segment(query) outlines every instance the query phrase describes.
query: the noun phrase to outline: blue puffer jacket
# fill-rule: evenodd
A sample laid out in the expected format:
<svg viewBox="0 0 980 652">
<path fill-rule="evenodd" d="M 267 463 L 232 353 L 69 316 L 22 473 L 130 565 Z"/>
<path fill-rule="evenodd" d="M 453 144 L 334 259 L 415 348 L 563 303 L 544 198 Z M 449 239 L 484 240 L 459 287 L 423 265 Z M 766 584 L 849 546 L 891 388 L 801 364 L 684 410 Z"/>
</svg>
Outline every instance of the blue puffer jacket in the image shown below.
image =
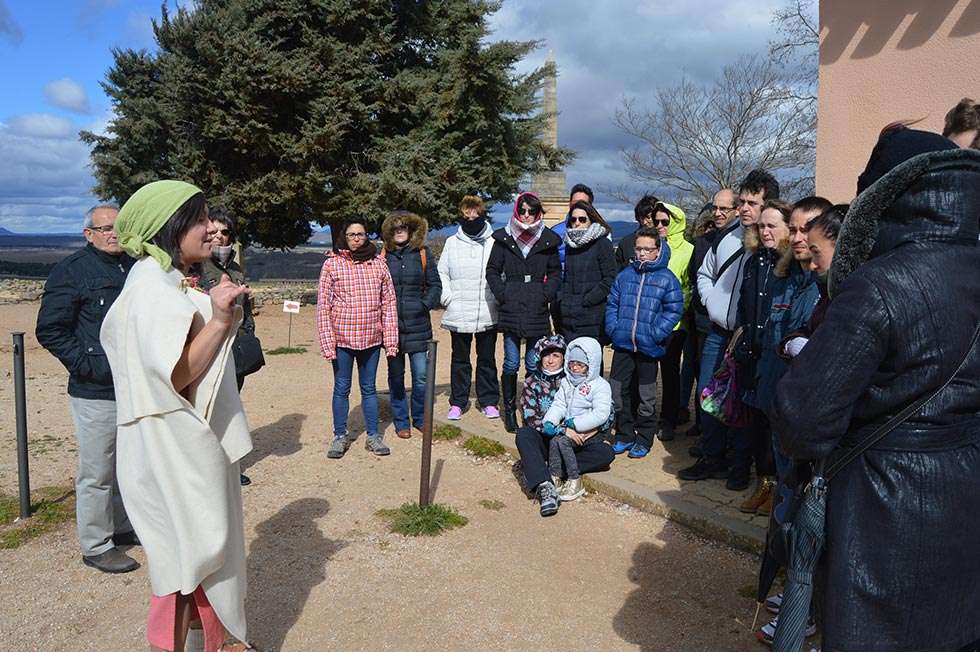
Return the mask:
<svg viewBox="0 0 980 652">
<path fill-rule="evenodd" d="M 684 296 L 678 279 L 668 268 L 670 248 L 662 239 L 660 256 L 654 261 L 635 261 L 621 271 L 615 279 L 606 303 L 605 328 L 614 348 L 632 352 L 639 352 L 657 359 L 665 354 L 663 344 L 681 318 L 684 306 Z"/>
</svg>

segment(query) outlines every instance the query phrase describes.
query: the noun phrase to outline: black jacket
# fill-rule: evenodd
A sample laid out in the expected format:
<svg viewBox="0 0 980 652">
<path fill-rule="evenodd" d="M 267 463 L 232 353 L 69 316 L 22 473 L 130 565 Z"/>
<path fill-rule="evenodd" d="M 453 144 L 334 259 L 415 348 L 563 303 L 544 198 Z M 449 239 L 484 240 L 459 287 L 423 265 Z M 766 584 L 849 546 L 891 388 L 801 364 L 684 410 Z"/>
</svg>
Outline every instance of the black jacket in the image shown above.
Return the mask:
<svg viewBox="0 0 980 652">
<path fill-rule="evenodd" d="M 876 426 L 943 383 L 962 360 L 980 317 L 980 249 L 977 241 L 980 210 L 980 151 L 962 149 L 918 155 L 893 169 L 852 203 L 838 241 L 830 281 L 831 301 L 825 318 L 778 385 L 771 423 L 785 451 L 797 459 L 819 459 L 842 447 L 855 445 Z M 980 638 L 980 418 L 980 348 L 976 346 L 960 376 L 932 402 L 833 478 L 829 483 L 826 531 L 823 650 L 956 650 Z"/>
<path fill-rule="evenodd" d="M 399 351 L 406 353 L 425 351 L 432 336 L 430 310 L 439 305 L 442 289 L 436 261 L 425 243 L 427 235 L 427 222 L 422 218 L 412 213 L 403 213 L 394 218 L 387 218 L 382 227 L 382 234 L 385 244 L 385 254 L 396 295 L 399 337 Z M 406 246 L 399 248 L 394 241 L 394 225 L 395 221 L 409 225 L 411 236 Z M 423 275 L 421 250 L 425 250 L 426 264 Z"/>
<path fill-rule="evenodd" d="M 551 333 L 549 304 L 557 299 L 560 286 L 561 269 L 558 251 L 559 237 L 546 226 L 525 259 L 513 238 L 504 228 L 497 229 L 492 235 L 494 242 L 488 262 L 486 274 L 487 283 L 498 302 L 498 330 L 506 334 L 524 338 L 536 339 Z"/>
<path fill-rule="evenodd" d="M 756 364 L 762 353 L 761 348 L 763 334 L 769 319 L 771 311 L 773 285 L 776 279 L 776 266 L 781 255 L 776 249 L 768 249 L 761 247 L 750 255 L 744 267 L 737 310 L 737 327 L 742 327 L 743 332 L 734 351 L 739 371 L 739 385 L 744 388 L 754 387 L 755 382 L 755 370 Z"/>
<path fill-rule="evenodd" d="M 68 395 L 82 399 L 115 400 L 111 371 L 99 338 L 102 321 L 122 289 L 133 259 L 124 254 L 116 256 L 103 252 L 89 244 L 58 263 L 52 270 L 46 282 L 37 319 L 36 336 L 40 344 L 59 359 L 69 372 Z"/>
<path fill-rule="evenodd" d="M 562 333 L 567 341 L 584 336 L 595 338 L 604 344 L 609 343 L 604 327 L 606 300 L 618 271 L 613 244 L 604 235 L 580 248 L 566 246 L 565 264 L 559 296 L 559 305 Z"/>
<path fill-rule="evenodd" d="M 700 299 L 697 281 L 698 271 L 714 241 L 717 231 L 712 231 L 695 239 L 694 246 L 694 251 L 688 267 L 688 274 L 691 290 L 690 309 L 693 314 L 695 327 L 699 332 L 706 333 L 710 330 L 711 324 L 707 311 Z"/>
</svg>

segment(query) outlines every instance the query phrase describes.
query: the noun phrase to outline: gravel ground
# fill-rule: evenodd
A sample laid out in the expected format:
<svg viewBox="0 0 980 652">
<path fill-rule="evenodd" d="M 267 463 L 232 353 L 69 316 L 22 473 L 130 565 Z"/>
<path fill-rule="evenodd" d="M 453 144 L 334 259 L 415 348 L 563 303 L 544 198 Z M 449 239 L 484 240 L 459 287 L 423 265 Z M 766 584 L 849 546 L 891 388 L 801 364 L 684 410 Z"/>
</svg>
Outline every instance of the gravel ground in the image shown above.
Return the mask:
<svg viewBox="0 0 980 652">
<path fill-rule="evenodd" d="M 700 538 L 680 526 L 594 495 L 564 506 L 556 517 L 543 520 L 515 483 L 510 460 L 477 460 L 453 443 L 437 442 L 433 454 L 435 501 L 454 506 L 471 520 L 467 526 L 439 537 L 412 539 L 388 533 L 375 511 L 417 499 L 421 437 L 398 441 L 387 423 L 392 456 L 378 459 L 363 449 L 363 436 L 340 462 L 326 459 L 330 371 L 314 347 L 312 307 L 306 307 L 293 324 L 293 342 L 310 346 L 308 354 L 269 357 L 269 366 L 246 382 L 244 397 L 257 449 L 245 460 L 254 485 L 244 488 L 250 593 L 247 606 L 251 639 L 265 650 L 373 650 L 540 649 L 547 646 L 569 650 L 762 650 L 749 631 L 755 603 L 742 595 L 754 584 L 756 564 L 752 557 Z M 144 626 L 149 587 L 145 568 L 123 576 L 108 576 L 80 565 L 72 524 L 17 549 L 0 551 L 0 650 L 145 650 Z M 74 469 L 74 443 L 62 368 L 28 336 L 28 385 L 33 485 L 70 484 Z M 0 411 L 7 416 L 0 424 L 0 491 L 16 491 L 10 345 L 6 332 L 0 346 Z M 267 349 L 286 344 L 286 316 L 269 307 L 258 318 L 258 330 Z M 37 305 L 0 306 L 2 329 L 32 331 Z M 360 425 L 359 398 L 352 396 L 352 427 Z M 482 499 L 504 503 L 496 512 L 479 505 Z M 444 347 L 440 375 L 450 356 Z M 129 552 L 143 563 L 140 548 Z"/>
</svg>

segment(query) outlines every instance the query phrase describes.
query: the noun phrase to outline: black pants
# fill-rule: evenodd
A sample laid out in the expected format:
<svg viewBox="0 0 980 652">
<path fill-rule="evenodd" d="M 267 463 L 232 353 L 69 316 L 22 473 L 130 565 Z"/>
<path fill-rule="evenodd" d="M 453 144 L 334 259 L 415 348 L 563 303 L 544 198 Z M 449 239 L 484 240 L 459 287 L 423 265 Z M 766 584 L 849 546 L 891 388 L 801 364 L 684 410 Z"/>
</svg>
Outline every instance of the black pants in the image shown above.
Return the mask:
<svg viewBox="0 0 980 652">
<path fill-rule="evenodd" d="M 658 368 L 658 360 L 637 352 L 629 352 L 616 349 L 614 352 L 609 379 L 616 412 L 616 440 L 627 442 L 635 441 L 650 448 L 657 429 L 656 408 L 656 387 Z M 631 385 L 635 378 L 638 401 L 634 401 Z M 677 400 L 675 395 L 675 410 Z"/>
<path fill-rule="evenodd" d="M 475 333 L 477 363 L 476 376 L 476 390 L 479 407 L 496 406 L 499 400 L 499 387 L 495 357 L 497 334 L 496 329 Z M 472 373 L 472 367 L 470 355 L 471 344 L 475 334 L 467 333 L 451 332 L 451 382 L 450 405 L 465 409 L 469 401 Z"/>
<path fill-rule="evenodd" d="M 749 411 L 751 415 L 751 422 L 744 428 L 735 433 L 735 437 L 744 437 L 749 441 L 746 448 L 750 448 L 758 476 L 776 476 L 776 471 L 774 457 L 772 450 L 772 437 L 771 428 L 768 417 L 763 411 L 749 407 Z M 747 465 L 750 461 L 735 459 L 736 464 Z"/>
<path fill-rule="evenodd" d="M 659 360 L 659 364 L 662 386 L 661 419 L 672 427 L 677 426 L 680 397 L 680 381 L 681 361 L 686 335 L 686 331 L 678 330 L 672 333 L 665 344 L 666 354 Z"/>
<path fill-rule="evenodd" d="M 541 483 L 551 480 L 548 460 L 550 439 L 534 428 L 522 427 L 516 432 L 516 445 L 519 451 L 527 488 L 533 492 Z M 601 434 L 597 433 L 588 439 L 583 446 L 575 448 L 574 453 L 581 474 L 608 470 L 615 456 L 610 446 L 602 440 Z"/>
</svg>

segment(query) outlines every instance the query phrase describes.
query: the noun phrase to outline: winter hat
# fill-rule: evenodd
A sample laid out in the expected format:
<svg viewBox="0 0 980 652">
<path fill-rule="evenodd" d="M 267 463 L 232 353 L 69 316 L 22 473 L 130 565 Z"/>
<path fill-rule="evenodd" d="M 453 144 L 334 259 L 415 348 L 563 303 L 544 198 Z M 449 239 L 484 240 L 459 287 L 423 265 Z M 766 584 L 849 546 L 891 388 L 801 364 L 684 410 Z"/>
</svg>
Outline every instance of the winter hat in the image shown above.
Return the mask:
<svg viewBox="0 0 980 652">
<path fill-rule="evenodd" d="M 929 152 L 957 149 L 957 145 L 946 138 L 937 134 L 903 127 L 898 127 L 882 134 L 874 148 L 864 171 L 859 177 L 857 184 L 857 193 L 860 194 L 877 180 L 902 163 L 918 155 Z"/>
<path fill-rule="evenodd" d="M 570 370 L 570 363 L 577 362 L 584 364 L 588 368 L 589 364 L 589 360 L 586 352 L 582 347 L 576 346 L 567 351 L 566 358 L 566 365 L 569 365 Z M 577 376 L 583 376 L 587 374 L 574 374 Z"/>
</svg>

